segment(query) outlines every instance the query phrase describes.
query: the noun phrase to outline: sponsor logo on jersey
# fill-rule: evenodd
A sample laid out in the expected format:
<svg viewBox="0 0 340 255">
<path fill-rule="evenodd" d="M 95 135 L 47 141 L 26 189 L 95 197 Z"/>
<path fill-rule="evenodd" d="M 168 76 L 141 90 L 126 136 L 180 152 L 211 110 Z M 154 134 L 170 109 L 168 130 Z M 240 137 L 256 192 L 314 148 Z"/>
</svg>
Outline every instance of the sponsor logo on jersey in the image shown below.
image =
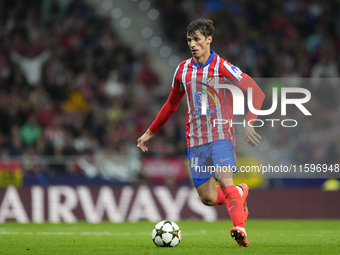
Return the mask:
<svg viewBox="0 0 340 255">
<path fill-rule="evenodd" d="M 227 64 L 224 65 L 231 74 L 239 81 L 243 78 L 242 74 L 243 72 L 237 67 L 233 65 Z"/>
</svg>

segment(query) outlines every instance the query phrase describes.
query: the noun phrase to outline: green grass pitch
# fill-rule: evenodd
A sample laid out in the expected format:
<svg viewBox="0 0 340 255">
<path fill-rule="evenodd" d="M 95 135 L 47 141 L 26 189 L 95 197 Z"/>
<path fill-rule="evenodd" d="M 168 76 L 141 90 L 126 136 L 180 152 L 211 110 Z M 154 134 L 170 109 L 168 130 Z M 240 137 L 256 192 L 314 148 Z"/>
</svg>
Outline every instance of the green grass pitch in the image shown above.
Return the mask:
<svg viewBox="0 0 340 255">
<path fill-rule="evenodd" d="M 10 222 L 0 224 L 0 254 L 10 255 L 31 254 L 65 254 L 69 255 L 78 254 L 141 254 L 145 255 L 158 254 L 255 254 L 263 255 L 268 254 L 340 254 L 340 220 L 255 220 L 249 219 L 246 224 L 250 248 L 239 248 L 234 240 L 230 238 L 229 231 L 232 226 L 231 220 L 222 220 L 214 222 L 194 221 L 177 221 L 182 231 L 182 241 L 176 248 L 159 248 L 154 245 L 151 238 L 151 232 L 155 224 L 143 221 L 135 223 L 122 223 L 116 224 L 108 222 L 93 224 L 82 222 L 74 224 L 21 224 Z"/>
</svg>

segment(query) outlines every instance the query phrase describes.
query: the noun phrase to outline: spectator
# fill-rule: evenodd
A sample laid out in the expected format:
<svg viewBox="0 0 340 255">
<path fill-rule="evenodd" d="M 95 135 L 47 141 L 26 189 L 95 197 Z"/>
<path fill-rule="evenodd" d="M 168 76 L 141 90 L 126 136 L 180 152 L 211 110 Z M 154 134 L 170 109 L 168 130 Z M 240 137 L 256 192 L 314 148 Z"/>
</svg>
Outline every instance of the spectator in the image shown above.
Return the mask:
<svg viewBox="0 0 340 255">
<path fill-rule="evenodd" d="M 41 134 L 41 127 L 38 125 L 36 117 L 34 114 L 33 114 L 28 117 L 28 121 L 21 127 L 20 131 L 20 135 L 22 139 L 26 146 L 32 146 L 37 140 Z"/>
<path fill-rule="evenodd" d="M 47 61 L 50 55 L 50 51 L 45 51 L 35 56 L 34 51 L 30 49 L 28 52 L 28 56 L 23 56 L 20 54 L 16 52 L 11 53 L 11 60 L 16 63 L 20 66 L 30 86 L 36 86 L 41 82 L 42 72 L 42 68 L 43 64 Z"/>
</svg>

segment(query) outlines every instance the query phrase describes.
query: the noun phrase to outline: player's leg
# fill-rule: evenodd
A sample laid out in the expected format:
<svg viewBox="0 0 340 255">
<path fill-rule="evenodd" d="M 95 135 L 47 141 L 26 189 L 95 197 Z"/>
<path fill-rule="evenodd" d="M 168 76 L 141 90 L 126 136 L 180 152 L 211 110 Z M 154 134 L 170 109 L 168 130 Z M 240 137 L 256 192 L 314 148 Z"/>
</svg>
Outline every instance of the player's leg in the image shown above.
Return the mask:
<svg viewBox="0 0 340 255">
<path fill-rule="evenodd" d="M 237 187 L 241 195 L 243 204 L 244 214 L 244 220 L 246 223 L 249 213 L 249 211 L 247 205 L 247 197 L 249 193 L 249 189 L 247 185 L 248 184 L 242 183 L 237 186 Z"/>
<path fill-rule="evenodd" d="M 230 140 L 220 140 L 215 142 L 212 148 L 212 158 L 214 166 L 218 166 L 215 173 L 215 176 L 218 181 L 221 188 L 226 198 L 226 206 L 231 218 L 234 225 L 230 232 L 233 238 L 237 241 L 239 246 L 245 247 L 249 246 L 246 235 L 245 226 L 245 222 L 243 201 L 238 188 L 234 185 L 233 178 L 233 173 L 237 171 L 236 166 L 236 156 L 234 152 L 234 146 Z"/>
<path fill-rule="evenodd" d="M 232 166 L 236 166 L 236 157 L 233 149 L 234 147 L 229 140 L 220 140 L 209 144 L 196 147 L 188 148 L 188 153 L 190 172 L 195 187 L 200 197 L 202 202 L 206 205 L 212 206 L 218 204 L 222 204 L 226 202 L 226 205 L 235 227 L 238 227 L 237 231 L 242 230 L 242 234 L 245 233 L 244 227 L 243 206 L 241 196 L 238 190 L 234 185 L 232 177 L 233 173 L 230 169 L 226 172 L 219 171 L 220 175 L 214 171 L 212 173 L 213 168 L 207 168 L 207 166 L 212 166 L 217 169 L 220 169 L 218 164 L 232 164 Z M 220 183 L 220 187 L 218 188 L 215 181 L 216 174 Z M 241 246 L 246 246 L 246 243 L 241 243 Z M 239 208 L 241 208 L 241 212 L 240 214 Z M 235 190 L 238 195 L 235 194 Z"/>
<path fill-rule="evenodd" d="M 214 206 L 216 203 L 218 199 L 218 192 L 216 186 L 216 182 L 214 178 L 212 177 L 200 185 L 196 187 L 196 190 L 203 204 L 207 205 L 208 206 Z"/>
<path fill-rule="evenodd" d="M 201 182 L 202 183 L 198 186 L 196 186 L 196 189 L 198 194 L 201 199 L 202 203 L 209 206 L 220 205 L 225 204 L 227 200 L 226 196 L 225 195 L 220 186 L 221 185 L 216 185 L 216 180 L 215 178 L 211 178 L 204 181 L 200 180 Z M 240 189 L 244 195 L 243 189 L 239 186 L 235 186 L 237 187 L 240 193 Z M 194 182 L 197 185 L 197 179 L 195 179 Z M 242 200 L 244 199 L 241 194 Z"/>
<path fill-rule="evenodd" d="M 225 169 L 221 175 L 218 171 L 216 174 L 216 179 L 217 179 L 222 190 L 226 198 L 226 206 L 229 214 L 235 227 L 239 227 L 243 229 L 245 228 L 244 217 L 243 203 L 242 198 L 239 192 L 239 191 L 234 184 L 232 176 L 233 175 L 232 168 L 228 167 L 226 173 Z"/>
<path fill-rule="evenodd" d="M 249 245 L 245 229 L 245 223 L 243 203 L 242 198 L 238 190 L 234 184 L 232 178 L 225 178 L 225 174 L 222 178 L 217 178 L 224 193 L 226 197 L 226 206 L 233 223 L 234 227 L 230 231 L 231 237 L 236 240 L 240 247 L 248 247 Z M 231 167 L 230 170 L 232 172 Z"/>
<path fill-rule="evenodd" d="M 241 196 L 243 205 L 244 213 L 244 220 L 246 223 L 249 213 L 249 211 L 247 205 L 247 197 L 249 193 L 249 189 L 247 185 L 248 184 L 242 183 L 236 186 Z M 219 185 L 217 185 L 217 189 L 220 195 L 219 198 L 220 198 L 218 202 L 215 204 L 219 205 L 227 203 L 226 202 L 226 197 L 224 197 L 224 194 Z"/>
<path fill-rule="evenodd" d="M 195 147 L 188 148 L 188 157 L 189 161 L 190 173 L 194 185 L 203 204 L 210 206 L 217 204 L 225 204 L 225 197 L 223 193 L 219 187 L 218 189 L 216 185 L 216 181 L 214 178 L 214 172 L 209 171 L 207 167 L 211 165 L 212 163 L 211 159 L 209 155 L 209 144 Z"/>
<path fill-rule="evenodd" d="M 226 200 L 226 198 L 223 192 L 220 187 L 216 185 L 216 181 L 214 177 L 208 179 L 204 182 L 203 182 L 198 186 L 196 186 L 196 189 L 199 196 L 203 204 L 210 206 L 225 204 Z M 196 181 L 195 179 L 194 183 L 198 183 Z"/>
<path fill-rule="evenodd" d="M 236 186 L 242 198 L 243 205 L 244 211 L 244 220 L 246 223 L 249 213 L 249 211 L 247 205 L 247 197 L 249 193 L 249 189 L 247 185 L 248 184 L 242 183 Z M 218 196 L 218 200 L 216 203 L 216 205 L 221 205 L 226 203 L 226 197 L 225 197 L 223 192 L 219 185 L 217 185 Z"/>
</svg>

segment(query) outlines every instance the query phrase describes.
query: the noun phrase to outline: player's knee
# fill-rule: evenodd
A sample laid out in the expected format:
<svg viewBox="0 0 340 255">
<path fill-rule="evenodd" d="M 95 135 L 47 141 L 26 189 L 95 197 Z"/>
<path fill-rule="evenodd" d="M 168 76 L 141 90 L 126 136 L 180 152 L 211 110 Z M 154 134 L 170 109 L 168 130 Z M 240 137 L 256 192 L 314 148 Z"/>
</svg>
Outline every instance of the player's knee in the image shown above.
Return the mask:
<svg viewBox="0 0 340 255">
<path fill-rule="evenodd" d="M 217 198 L 217 197 L 213 195 L 215 194 L 203 194 L 201 195 L 200 196 L 201 200 L 204 205 L 210 206 L 214 206 L 216 204 Z"/>
<path fill-rule="evenodd" d="M 233 179 L 231 178 L 219 178 L 217 179 L 219 183 L 222 188 L 232 185 L 234 185 Z"/>
</svg>

